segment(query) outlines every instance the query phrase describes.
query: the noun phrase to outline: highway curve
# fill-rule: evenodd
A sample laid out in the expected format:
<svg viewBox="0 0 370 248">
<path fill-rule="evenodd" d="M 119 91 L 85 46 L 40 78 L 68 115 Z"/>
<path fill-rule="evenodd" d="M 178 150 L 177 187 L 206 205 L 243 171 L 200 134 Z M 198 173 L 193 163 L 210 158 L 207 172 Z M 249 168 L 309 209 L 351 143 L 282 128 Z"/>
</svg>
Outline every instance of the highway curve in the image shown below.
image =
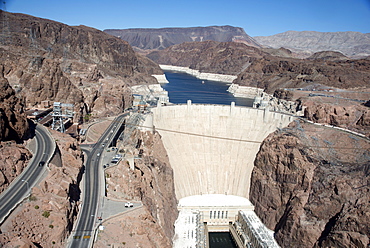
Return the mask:
<svg viewBox="0 0 370 248">
<path fill-rule="evenodd" d="M 23 172 L 9 185 L 8 189 L 3 192 L 0 196 L 0 224 L 1 224 L 17 205 L 30 193 L 30 189 L 36 184 L 46 169 L 46 165 L 54 154 L 55 147 L 55 143 L 45 128 L 39 125 L 36 125 L 35 135 L 36 141 L 36 151 L 33 157 L 26 168 L 24 168 Z M 43 165 L 39 165 L 41 161 L 44 161 Z"/>
</svg>

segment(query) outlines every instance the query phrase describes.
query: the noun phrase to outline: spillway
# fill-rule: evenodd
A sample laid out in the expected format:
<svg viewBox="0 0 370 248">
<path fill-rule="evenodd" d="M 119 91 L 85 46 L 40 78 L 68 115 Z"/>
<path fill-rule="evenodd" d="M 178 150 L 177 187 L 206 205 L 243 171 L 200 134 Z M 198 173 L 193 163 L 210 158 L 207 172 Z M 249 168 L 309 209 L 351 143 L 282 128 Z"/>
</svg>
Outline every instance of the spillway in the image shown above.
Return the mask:
<svg viewBox="0 0 370 248">
<path fill-rule="evenodd" d="M 175 192 L 178 199 L 194 195 L 217 194 L 234 195 L 249 198 L 250 178 L 254 164 L 254 160 L 261 143 L 267 136 L 278 128 L 286 127 L 295 117 L 284 114 L 252 108 L 222 105 L 207 105 L 193 104 L 189 101 L 186 105 L 162 106 L 152 109 L 153 115 L 152 124 L 161 136 L 174 172 Z"/>
</svg>

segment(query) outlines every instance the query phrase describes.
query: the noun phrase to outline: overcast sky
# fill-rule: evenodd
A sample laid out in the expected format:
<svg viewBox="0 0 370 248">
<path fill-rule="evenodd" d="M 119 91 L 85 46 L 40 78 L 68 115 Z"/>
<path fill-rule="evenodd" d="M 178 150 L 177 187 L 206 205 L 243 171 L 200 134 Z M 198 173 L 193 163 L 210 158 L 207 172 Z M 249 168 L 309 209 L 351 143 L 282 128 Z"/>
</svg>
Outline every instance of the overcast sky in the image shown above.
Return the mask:
<svg viewBox="0 0 370 248">
<path fill-rule="evenodd" d="M 271 35 L 291 30 L 304 31 L 334 32 L 339 31 L 356 31 L 364 33 L 370 33 L 370 0 L 236 0 L 175 0 L 171 1 L 161 0 L 103 0 L 99 1 L 91 0 L 0 0 L 3 4 L 2 9 L 15 13 L 23 13 L 64 23 L 70 25 L 84 25 L 96 28 L 101 30 L 113 28 L 117 29 L 134 28 L 188 27 L 219 25 L 230 25 L 244 28 L 245 32 L 251 36 L 262 36 Z"/>
</svg>

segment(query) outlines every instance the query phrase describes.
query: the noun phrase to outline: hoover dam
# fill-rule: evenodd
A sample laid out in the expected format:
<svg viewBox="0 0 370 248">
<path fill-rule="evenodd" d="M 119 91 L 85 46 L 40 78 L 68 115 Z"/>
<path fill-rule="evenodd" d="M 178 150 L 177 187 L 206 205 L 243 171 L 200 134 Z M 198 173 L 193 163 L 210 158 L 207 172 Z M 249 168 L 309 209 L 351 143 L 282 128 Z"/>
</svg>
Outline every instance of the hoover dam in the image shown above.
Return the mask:
<svg viewBox="0 0 370 248">
<path fill-rule="evenodd" d="M 156 130 L 160 133 L 174 171 L 176 195 L 178 199 L 194 195 L 211 194 L 222 194 L 240 196 L 248 199 L 250 179 L 255 157 L 261 143 L 269 134 L 280 128 L 287 126 L 295 118 L 292 116 L 253 108 L 222 105 L 203 105 L 193 104 L 189 101 L 186 105 L 165 106 L 153 108 L 153 124 Z"/>
<path fill-rule="evenodd" d="M 209 231 L 238 233 L 236 223 L 237 216 L 245 216 L 251 213 L 253 219 L 258 217 L 254 214 L 254 206 L 248 201 L 249 196 L 250 180 L 255 158 L 261 143 L 269 134 L 280 128 L 285 127 L 294 120 L 294 116 L 269 111 L 268 109 L 260 109 L 230 105 L 212 105 L 192 104 L 190 100 L 185 104 L 181 105 L 163 106 L 159 105 L 151 110 L 153 114 L 147 117 L 145 126 L 150 126 L 160 134 L 174 172 L 175 192 L 179 202 L 178 207 L 180 212 L 178 221 L 185 223 L 197 219 L 200 226 L 187 229 L 185 224 L 178 224 L 176 232 L 178 237 L 174 239 L 174 247 L 196 247 L 189 243 L 189 237 L 198 237 L 199 230 L 204 228 Z M 175 242 L 183 236 L 183 241 L 188 243 Z M 273 237 L 272 233 L 266 229 L 269 237 Z M 246 214 L 240 214 L 239 211 L 245 211 Z M 182 215 L 185 220 L 180 221 Z M 274 247 L 275 243 L 269 247 Z"/>
</svg>

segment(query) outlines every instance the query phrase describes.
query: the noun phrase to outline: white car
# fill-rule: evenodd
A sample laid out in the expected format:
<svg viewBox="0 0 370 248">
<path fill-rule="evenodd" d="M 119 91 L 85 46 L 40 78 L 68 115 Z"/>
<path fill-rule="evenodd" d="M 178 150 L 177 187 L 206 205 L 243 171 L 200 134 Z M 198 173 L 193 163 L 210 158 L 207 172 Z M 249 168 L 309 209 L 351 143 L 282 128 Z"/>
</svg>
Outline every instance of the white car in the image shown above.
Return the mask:
<svg viewBox="0 0 370 248">
<path fill-rule="evenodd" d="M 131 207 L 133 207 L 133 203 L 129 202 L 126 202 L 125 205 L 126 208 Z"/>
</svg>

